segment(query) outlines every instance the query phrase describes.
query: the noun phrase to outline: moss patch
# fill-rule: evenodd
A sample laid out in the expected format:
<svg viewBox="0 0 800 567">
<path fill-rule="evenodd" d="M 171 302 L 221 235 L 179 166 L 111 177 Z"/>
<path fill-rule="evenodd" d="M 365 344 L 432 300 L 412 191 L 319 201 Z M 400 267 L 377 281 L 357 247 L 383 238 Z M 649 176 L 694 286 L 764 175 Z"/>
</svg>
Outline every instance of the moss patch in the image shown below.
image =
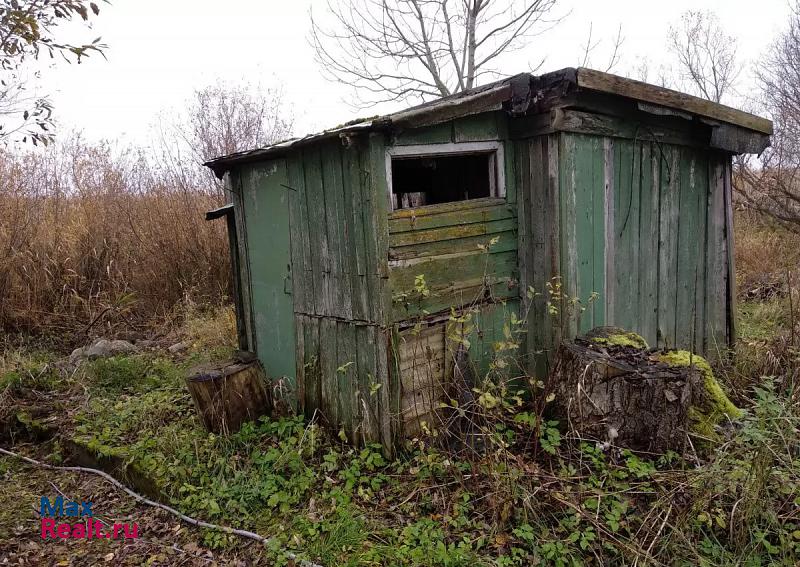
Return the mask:
<svg viewBox="0 0 800 567">
<path fill-rule="evenodd" d="M 589 339 L 593 342 L 600 344 L 616 346 L 627 346 L 642 349 L 648 349 L 649 345 L 643 337 L 636 333 L 619 328 L 603 328 L 603 334 L 599 336 L 593 336 Z"/>
<path fill-rule="evenodd" d="M 741 418 L 744 412 L 732 403 L 715 377 L 708 361 L 703 357 L 684 350 L 678 350 L 665 353 L 657 356 L 658 360 L 672 366 L 683 367 L 694 366 L 700 370 L 704 378 L 705 396 L 697 403 L 689 408 L 689 415 L 691 423 L 691 431 L 699 436 L 711 439 L 718 439 L 715 427 L 725 418 L 736 419 Z"/>
</svg>

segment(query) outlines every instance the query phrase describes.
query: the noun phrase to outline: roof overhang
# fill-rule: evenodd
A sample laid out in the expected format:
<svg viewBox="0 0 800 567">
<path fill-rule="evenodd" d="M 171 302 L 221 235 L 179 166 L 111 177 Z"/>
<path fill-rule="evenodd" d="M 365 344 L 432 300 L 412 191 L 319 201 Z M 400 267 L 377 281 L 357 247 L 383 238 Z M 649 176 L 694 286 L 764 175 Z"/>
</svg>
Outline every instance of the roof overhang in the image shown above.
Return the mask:
<svg viewBox="0 0 800 567">
<path fill-rule="evenodd" d="M 332 138 L 345 138 L 360 133 L 374 131 L 393 131 L 427 126 L 475 114 L 496 110 L 504 110 L 513 115 L 520 115 L 552 109 L 570 95 L 583 92 L 600 93 L 637 102 L 639 110 L 654 114 L 678 116 L 692 120 L 698 119 L 711 128 L 710 147 L 734 153 L 759 153 L 769 145 L 769 137 L 773 132 L 772 121 L 731 107 L 666 88 L 586 68 L 569 68 L 538 76 L 525 73 L 429 102 L 395 113 L 364 120 L 354 121 L 326 131 L 288 140 L 263 148 L 239 152 L 213 159 L 205 163 L 220 178 L 234 165 L 279 157 L 300 146 Z"/>
</svg>

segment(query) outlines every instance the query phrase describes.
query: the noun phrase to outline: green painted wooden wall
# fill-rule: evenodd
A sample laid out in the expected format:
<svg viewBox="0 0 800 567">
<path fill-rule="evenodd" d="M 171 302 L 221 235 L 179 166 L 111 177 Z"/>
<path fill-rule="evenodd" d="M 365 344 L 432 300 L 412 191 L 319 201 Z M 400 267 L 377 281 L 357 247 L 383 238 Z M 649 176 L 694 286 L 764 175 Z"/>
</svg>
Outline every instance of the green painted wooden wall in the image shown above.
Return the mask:
<svg viewBox="0 0 800 567">
<path fill-rule="evenodd" d="M 389 135 L 380 131 L 352 138 L 347 146 L 337 139 L 308 144 L 279 159 L 238 168 L 231 177 L 242 244 L 248 334 L 270 376 L 286 376 L 289 393 L 309 416 L 318 413 L 333 427 L 344 429 L 354 441 L 379 441 L 392 448 L 410 406 L 422 415 L 437 403 L 430 393 L 422 392 L 422 369 L 442 377 L 448 372 L 447 315 L 451 307 L 476 306 L 469 331 L 470 357 L 479 376 L 486 372 L 510 317 L 526 316 L 525 364 L 540 377 L 547 371 L 549 357 L 560 340 L 597 325 L 616 324 L 642 333 L 651 344 L 693 348 L 702 353 L 725 348 L 732 338 L 732 261 L 730 248 L 730 156 L 694 146 L 670 144 L 627 137 L 556 132 L 532 135 L 509 124 L 515 120 L 498 111 Z M 504 143 L 506 197 L 390 212 L 385 155 L 389 146 L 479 141 L 498 140 Z M 559 285 L 566 296 L 580 299 L 585 310 L 570 314 L 567 300 L 553 301 L 547 286 Z M 424 274 L 430 295 L 415 297 L 414 280 Z M 480 249 L 496 237 L 498 241 L 486 251 Z"/>
<path fill-rule="evenodd" d="M 557 341 L 599 325 L 617 325 L 641 333 L 651 345 L 690 349 L 714 356 L 727 349 L 732 337 L 732 301 L 733 269 L 728 236 L 730 229 L 730 155 L 705 149 L 650 141 L 568 133 L 556 133 L 516 142 L 516 152 L 520 182 L 520 256 L 521 284 L 540 293 L 530 302 L 529 351 L 550 350 Z M 560 282 L 565 296 L 580 299 L 582 307 L 570 314 L 565 301 L 557 302 L 558 316 L 548 316 L 547 282 Z M 547 371 L 546 356 L 538 356 L 538 373 Z"/>
</svg>

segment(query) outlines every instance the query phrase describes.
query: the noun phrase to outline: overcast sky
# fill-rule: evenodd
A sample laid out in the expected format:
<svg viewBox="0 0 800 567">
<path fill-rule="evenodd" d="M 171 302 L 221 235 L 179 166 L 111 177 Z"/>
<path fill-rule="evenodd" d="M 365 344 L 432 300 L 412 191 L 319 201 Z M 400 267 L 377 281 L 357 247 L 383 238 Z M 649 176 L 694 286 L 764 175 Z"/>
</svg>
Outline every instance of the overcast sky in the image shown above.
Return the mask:
<svg viewBox="0 0 800 567">
<path fill-rule="evenodd" d="M 42 87 L 51 93 L 62 132 L 74 128 L 83 130 L 89 139 L 107 138 L 125 142 L 146 143 L 156 116 L 162 111 L 176 110 L 195 90 L 219 80 L 248 82 L 268 86 L 280 82 L 293 106 L 298 135 L 317 130 L 375 111 L 357 111 L 342 101 L 350 91 L 322 79 L 308 43 L 309 8 L 322 13 L 326 0 L 112 0 L 112 4 L 104 6 L 86 40 L 100 35 L 108 47 L 107 60 L 97 56 L 79 65 L 63 65 L 47 73 Z M 740 57 L 747 63 L 755 61 L 785 24 L 789 9 L 787 0 L 669 0 L 561 0 L 561 11 L 571 13 L 553 30 L 535 39 L 529 48 L 506 60 L 503 71 L 512 74 L 527 70 L 530 62 L 547 57 L 542 72 L 579 64 L 590 23 L 595 37 L 604 41 L 595 51 L 596 67 L 604 63 L 620 23 L 625 40 L 617 73 L 633 68 L 641 57 L 655 70 L 666 59 L 665 46 L 668 29 L 686 9 L 714 9 L 727 32 L 738 39 Z M 749 78 L 743 76 L 743 97 L 748 95 Z"/>
</svg>

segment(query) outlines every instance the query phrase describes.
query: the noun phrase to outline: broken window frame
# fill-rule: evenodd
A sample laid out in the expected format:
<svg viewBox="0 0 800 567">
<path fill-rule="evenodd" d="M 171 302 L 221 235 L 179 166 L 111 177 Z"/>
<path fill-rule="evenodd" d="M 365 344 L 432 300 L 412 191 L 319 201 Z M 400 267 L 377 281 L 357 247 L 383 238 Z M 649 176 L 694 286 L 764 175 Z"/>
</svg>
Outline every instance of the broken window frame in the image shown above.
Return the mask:
<svg viewBox="0 0 800 567">
<path fill-rule="evenodd" d="M 489 155 L 489 199 L 506 199 L 505 163 L 503 143 L 499 141 L 485 141 L 479 142 L 441 143 L 435 144 L 419 144 L 403 146 L 395 146 L 387 149 L 385 165 L 386 171 L 388 208 L 390 212 L 397 210 L 403 210 L 396 207 L 393 189 L 392 174 L 392 161 L 397 158 L 402 159 L 461 156 L 473 154 L 478 155 Z M 451 201 L 423 206 L 426 207 L 435 207 L 457 203 L 469 203 L 473 201 L 481 201 L 487 198 L 472 199 Z"/>
</svg>

